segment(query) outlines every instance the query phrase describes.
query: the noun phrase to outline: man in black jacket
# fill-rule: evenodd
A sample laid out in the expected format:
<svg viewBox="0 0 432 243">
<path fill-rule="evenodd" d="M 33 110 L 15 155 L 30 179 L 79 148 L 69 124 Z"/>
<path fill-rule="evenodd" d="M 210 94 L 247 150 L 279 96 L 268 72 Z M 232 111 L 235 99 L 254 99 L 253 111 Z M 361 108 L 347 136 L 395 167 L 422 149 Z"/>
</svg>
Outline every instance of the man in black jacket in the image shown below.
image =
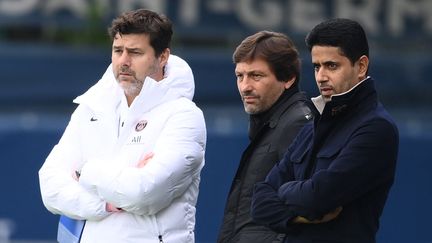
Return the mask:
<svg viewBox="0 0 432 243">
<path fill-rule="evenodd" d="M 218 238 L 219 243 L 281 242 L 285 235 L 279 234 L 264 226 L 260 226 L 253 222 L 250 213 L 252 190 L 255 183 L 263 180 L 269 171 L 283 156 L 288 146 L 305 123 L 312 118 L 311 110 L 308 105 L 308 101 L 304 94 L 299 91 L 300 63 L 297 51 L 292 41 L 284 34 L 266 31 L 261 31 L 245 39 L 236 49 L 233 55 L 233 60 L 236 65 L 235 71 L 239 92 L 243 101 L 245 110 L 250 115 L 249 134 L 250 144 L 243 153 L 239 166 L 231 187 L 227 200 L 222 224 Z"/>
</svg>

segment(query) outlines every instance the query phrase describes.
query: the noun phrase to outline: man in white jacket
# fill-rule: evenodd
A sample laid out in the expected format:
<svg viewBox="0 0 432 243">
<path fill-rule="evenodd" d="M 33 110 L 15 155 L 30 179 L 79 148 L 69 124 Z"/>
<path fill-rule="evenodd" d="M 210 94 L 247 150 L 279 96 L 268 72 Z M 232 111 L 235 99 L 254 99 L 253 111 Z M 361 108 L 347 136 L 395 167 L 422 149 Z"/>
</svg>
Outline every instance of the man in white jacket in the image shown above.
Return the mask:
<svg viewBox="0 0 432 243">
<path fill-rule="evenodd" d="M 199 188 L 200 172 L 204 164 L 204 156 L 206 141 L 206 129 L 202 112 L 192 101 L 194 90 L 194 81 L 192 71 L 186 62 L 180 58 L 170 54 L 170 44 L 172 32 L 172 23 L 164 16 L 145 9 L 128 12 L 115 19 L 108 31 L 113 40 L 112 51 L 112 63 L 99 81 L 85 93 L 74 100 L 78 105 L 61 139 L 51 152 L 39 172 L 40 185 L 43 202 L 47 209 L 53 213 L 67 216 L 74 219 L 85 220 L 85 226 L 82 233 L 80 242 L 84 243 L 165 242 L 186 243 L 194 242 L 195 209 Z"/>
</svg>

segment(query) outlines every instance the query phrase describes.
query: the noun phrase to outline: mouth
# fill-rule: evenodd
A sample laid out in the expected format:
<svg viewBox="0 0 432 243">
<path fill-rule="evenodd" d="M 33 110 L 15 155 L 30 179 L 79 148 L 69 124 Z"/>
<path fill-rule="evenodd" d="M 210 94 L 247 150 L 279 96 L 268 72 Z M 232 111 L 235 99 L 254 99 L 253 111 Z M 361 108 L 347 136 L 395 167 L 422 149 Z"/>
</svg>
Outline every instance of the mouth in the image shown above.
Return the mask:
<svg viewBox="0 0 432 243">
<path fill-rule="evenodd" d="M 120 72 L 119 74 L 118 72 L 117 80 L 120 82 L 131 82 L 134 78 L 132 77 L 134 77 L 133 73 L 127 72 Z"/>
<path fill-rule="evenodd" d="M 331 87 L 323 87 L 319 89 L 321 90 L 320 91 L 322 95 L 331 95 L 333 90 Z"/>
<path fill-rule="evenodd" d="M 243 99 L 244 103 L 251 104 L 251 103 L 255 103 L 255 101 L 259 98 L 256 96 L 243 96 Z"/>
</svg>

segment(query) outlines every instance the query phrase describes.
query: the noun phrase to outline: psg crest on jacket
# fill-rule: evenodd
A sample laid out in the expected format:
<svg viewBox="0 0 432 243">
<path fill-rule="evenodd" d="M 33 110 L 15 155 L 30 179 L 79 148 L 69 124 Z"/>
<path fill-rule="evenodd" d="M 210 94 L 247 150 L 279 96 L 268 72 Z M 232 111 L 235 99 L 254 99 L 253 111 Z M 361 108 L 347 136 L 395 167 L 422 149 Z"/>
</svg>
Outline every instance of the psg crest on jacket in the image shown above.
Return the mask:
<svg viewBox="0 0 432 243">
<path fill-rule="evenodd" d="M 141 120 L 143 121 L 139 121 L 136 126 L 135 129 L 135 131 L 139 132 L 140 131 L 141 131 L 145 128 L 147 124 L 147 120 Z"/>
</svg>

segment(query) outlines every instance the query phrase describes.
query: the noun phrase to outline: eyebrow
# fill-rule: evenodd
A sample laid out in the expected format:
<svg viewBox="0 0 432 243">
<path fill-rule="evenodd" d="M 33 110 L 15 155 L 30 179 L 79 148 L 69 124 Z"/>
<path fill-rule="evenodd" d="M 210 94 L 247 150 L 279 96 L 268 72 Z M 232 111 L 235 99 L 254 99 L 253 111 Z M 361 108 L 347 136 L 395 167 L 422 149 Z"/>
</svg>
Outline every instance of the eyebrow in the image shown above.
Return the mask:
<svg viewBox="0 0 432 243">
<path fill-rule="evenodd" d="M 318 62 L 313 62 L 311 63 L 316 66 L 320 65 L 318 66 L 324 65 L 326 66 L 332 64 L 338 64 L 338 62 L 334 61 L 326 61 L 322 63 L 322 64 Z"/>
<path fill-rule="evenodd" d="M 235 70 L 236 75 L 238 73 L 242 73 L 240 74 L 246 73 L 247 75 L 254 74 L 265 74 L 265 72 L 257 70 L 245 71 L 243 72 Z"/>
<path fill-rule="evenodd" d="M 339 63 L 335 61 L 327 61 L 323 63 L 325 64 L 323 65 L 335 64 Z"/>
<path fill-rule="evenodd" d="M 123 46 L 113 46 L 113 49 L 126 49 L 128 52 L 133 51 L 142 51 L 142 49 L 138 48 L 130 48 L 126 47 L 126 48 Z"/>
<path fill-rule="evenodd" d="M 135 48 L 127 48 L 125 49 L 132 50 L 142 50 L 142 49 L 138 47 L 133 47 Z"/>
</svg>

